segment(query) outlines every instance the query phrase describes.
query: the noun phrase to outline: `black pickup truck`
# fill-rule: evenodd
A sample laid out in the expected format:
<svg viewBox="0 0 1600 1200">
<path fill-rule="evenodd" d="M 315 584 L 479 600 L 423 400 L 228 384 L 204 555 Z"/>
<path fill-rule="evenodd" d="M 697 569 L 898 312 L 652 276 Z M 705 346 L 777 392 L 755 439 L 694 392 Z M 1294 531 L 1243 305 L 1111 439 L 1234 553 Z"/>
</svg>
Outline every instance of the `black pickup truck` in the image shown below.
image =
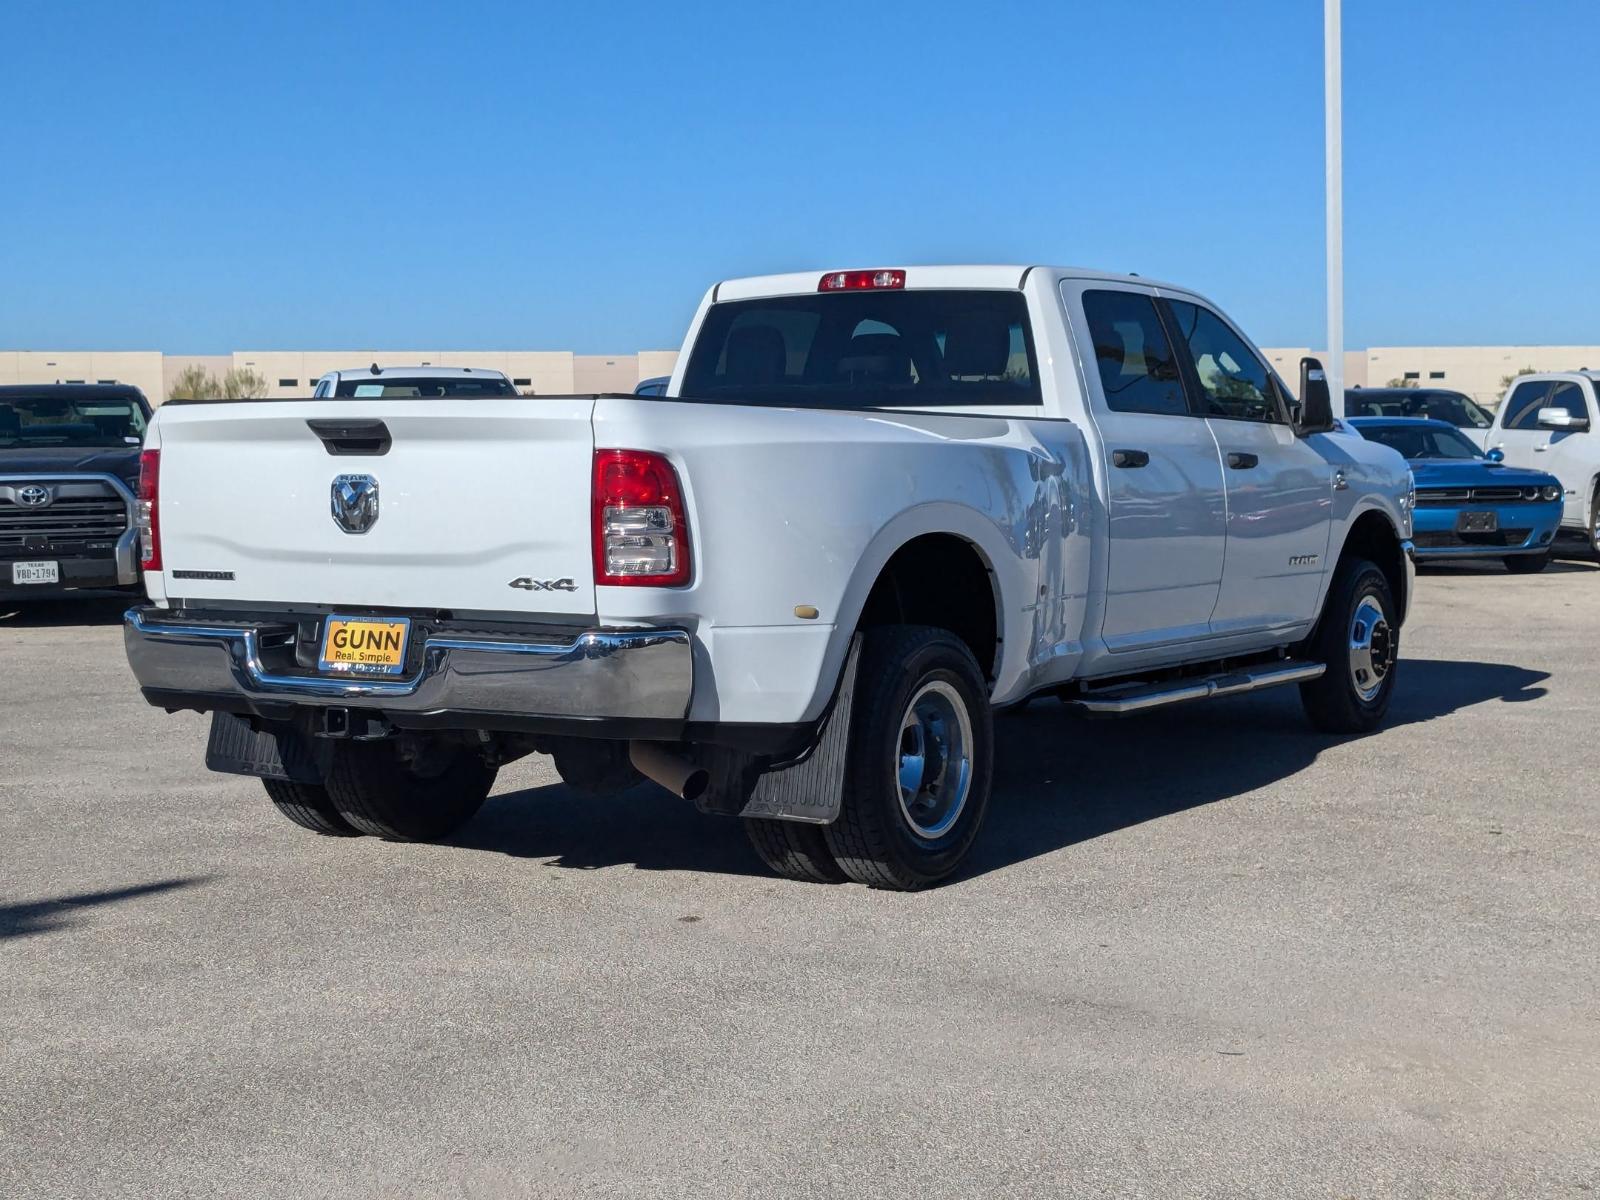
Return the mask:
<svg viewBox="0 0 1600 1200">
<path fill-rule="evenodd" d="M 134 517 L 141 442 L 152 411 L 140 389 L 124 385 L 59 384 L 0 386 L 0 600 L 41 599 L 73 589 L 138 588 L 139 555 Z"/>
</svg>

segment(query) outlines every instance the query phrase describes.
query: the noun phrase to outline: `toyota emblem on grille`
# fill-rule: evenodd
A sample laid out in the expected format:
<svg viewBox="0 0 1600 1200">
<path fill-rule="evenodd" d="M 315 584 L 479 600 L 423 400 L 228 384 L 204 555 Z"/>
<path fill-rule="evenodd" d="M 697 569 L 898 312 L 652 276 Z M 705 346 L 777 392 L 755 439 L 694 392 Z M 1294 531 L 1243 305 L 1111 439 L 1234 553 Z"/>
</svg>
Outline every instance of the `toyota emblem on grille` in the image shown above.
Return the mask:
<svg viewBox="0 0 1600 1200">
<path fill-rule="evenodd" d="M 19 505 L 32 508 L 41 508 L 49 506 L 54 498 L 51 492 L 48 488 L 38 485 L 27 485 L 17 490 L 16 498 Z"/>
<path fill-rule="evenodd" d="M 349 534 L 363 534 L 372 528 L 379 516 L 379 485 L 374 476 L 363 474 L 346 474 L 335 477 L 331 486 L 331 512 L 336 525 Z"/>
</svg>

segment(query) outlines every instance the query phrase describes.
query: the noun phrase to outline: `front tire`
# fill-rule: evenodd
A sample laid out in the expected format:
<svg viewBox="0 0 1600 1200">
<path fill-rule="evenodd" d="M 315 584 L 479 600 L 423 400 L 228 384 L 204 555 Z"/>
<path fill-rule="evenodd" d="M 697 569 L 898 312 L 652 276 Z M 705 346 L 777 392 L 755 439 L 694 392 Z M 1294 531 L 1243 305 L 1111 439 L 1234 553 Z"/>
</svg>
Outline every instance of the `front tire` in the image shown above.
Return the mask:
<svg viewBox="0 0 1600 1200">
<path fill-rule="evenodd" d="M 945 630 L 915 626 L 892 626 L 865 631 L 859 668 L 841 813 L 825 830 L 826 841 L 839 867 L 849 879 L 875 888 L 910 891 L 936 884 L 958 870 L 977 836 L 989 802 L 993 753 L 992 719 L 984 676 L 967 645 Z"/>
<path fill-rule="evenodd" d="M 1551 556 L 1548 552 L 1544 554 L 1507 556 L 1503 561 L 1508 572 L 1515 574 L 1534 574 L 1544 571 L 1551 561 Z"/>
<path fill-rule="evenodd" d="M 1394 599 L 1385 574 L 1371 561 L 1351 558 L 1339 565 L 1319 623 L 1308 645 L 1307 658 L 1326 664 L 1324 675 L 1300 686 L 1302 704 L 1312 724 L 1323 732 L 1341 734 L 1367 733 L 1376 728 L 1386 715 L 1394 689 L 1400 634 Z"/>
<path fill-rule="evenodd" d="M 360 832 L 343 819 L 335 808 L 325 787 L 282 780 L 263 778 L 262 783 L 268 796 L 280 814 L 296 825 L 322 835 L 340 837 L 359 836 Z"/>
<path fill-rule="evenodd" d="M 431 841 L 444 837 L 468 821 L 482 805 L 494 783 L 496 772 L 477 752 L 466 747 L 424 743 L 403 757 L 398 740 L 341 743 L 335 747 L 327 780 L 327 791 L 339 816 L 355 830 L 393 841 Z"/>
</svg>

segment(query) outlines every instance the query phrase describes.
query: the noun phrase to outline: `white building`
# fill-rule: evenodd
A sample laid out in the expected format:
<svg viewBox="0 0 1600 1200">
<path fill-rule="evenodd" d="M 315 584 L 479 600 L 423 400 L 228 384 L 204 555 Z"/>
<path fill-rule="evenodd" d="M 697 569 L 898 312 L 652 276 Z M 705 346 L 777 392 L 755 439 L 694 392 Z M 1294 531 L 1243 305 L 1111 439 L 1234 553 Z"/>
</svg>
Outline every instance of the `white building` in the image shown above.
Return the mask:
<svg viewBox="0 0 1600 1200">
<path fill-rule="evenodd" d="M 503 371 L 520 390 L 540 395 L 630 391 L 640 379 L 671 374 L 677 351 L 644 351 L 623 355 L 578 355 L 568 351 L 492 350 L 476 351 L 429 349 L 391 350 L 360 349 L 311 351 L 242 351 L 221 355 L 170 355 L 155 351 L 0 351 L 0 383 L 119 382 L 136 385 L 156 404 L 166 398 L 181 372 L 196 364 L 218 379 L 233 370 L 251 370 L 265 380 L 268 398 L 308 396 L 318 377 L 329 370 L 357 368 L 371 364 L 473 366 Z M 1346 386 L 1381 387 L 1393 380 L 1459 391 L 1490 407 L 1498 403 L 1505 389 L 1502 380 L 1528 368 L 1542 371 L 1600 368 L 1600 346 L 1509 345 L 1458 347 L 1373 347 L 1346 353 Z M 1303 347 L 1264 349 L 1273 366 L 1291 386 L 1297 386 L 1300 357 L 1325 354 Z"/>
</svg>

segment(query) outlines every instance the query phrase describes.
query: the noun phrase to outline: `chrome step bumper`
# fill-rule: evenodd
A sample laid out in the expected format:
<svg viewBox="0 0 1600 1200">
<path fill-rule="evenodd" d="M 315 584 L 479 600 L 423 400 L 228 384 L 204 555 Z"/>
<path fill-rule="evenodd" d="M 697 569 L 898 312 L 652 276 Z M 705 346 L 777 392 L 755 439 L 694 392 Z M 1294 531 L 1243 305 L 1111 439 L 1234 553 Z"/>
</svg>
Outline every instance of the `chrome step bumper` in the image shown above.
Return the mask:
<svg viewBox="0 0 1600 1200">
<path fill-rule="evenodd" d="M 193 707 L 214 709 L 216 698 L 235 698 L 248 708 L 266 705 L 358 706 L 398 713 L 479 712 L 526 718 L 681 720 L 688 714 L 693 678 L 691 638 L 683 629 L 592 630 L 563 641 L 433 635 L 424 642 L 420 667 L 412 676 L 380 679 L 272 672 L 263 664 L 260 631 L 247 625 L 186 621 L 161 609 L 141 606 L 125 613 L 124 639 L 129 665 L 151 703 L 168 704 L 174 697 L 193 696 L 202 700 Z"/>
</svg>

